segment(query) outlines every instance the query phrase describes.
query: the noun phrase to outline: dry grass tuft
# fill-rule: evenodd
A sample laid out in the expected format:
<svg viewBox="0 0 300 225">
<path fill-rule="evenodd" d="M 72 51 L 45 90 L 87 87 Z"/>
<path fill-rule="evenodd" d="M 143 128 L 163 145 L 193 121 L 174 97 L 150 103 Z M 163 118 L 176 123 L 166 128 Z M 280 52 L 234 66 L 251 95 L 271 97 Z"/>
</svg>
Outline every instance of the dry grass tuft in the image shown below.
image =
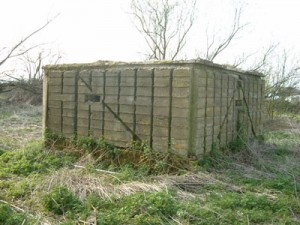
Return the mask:
<svg viewBox="0 0 300 225">
<path fill-rule="evenodd" d="M 270 120 L 266 122 L 265 127 L 266 131 L 264 135 L 266 141 L 253 140 L 245 144 L 246 146 L 245 150 L 241 151 L 230 156 L 231 159 L 230 168 L 240 173 L 243 173 L 243 177 L 258 179 L 271 179 L 276 177 L 280 174 L 284 174 L 288 176 L 294 176 L 294 179 L 300 181 L 299 167 L 300 155 L 300 123 L 295 121 L 291 117 L 283 116 L 274 120 Z"/>
<path fill-rule="evenodd" d="M 29 141 L 43 138 L 42 137 L 42 106 L 35 106 L 27 104 L 3 104 L 0 108 L 0 134 L 1 132 L 0 140 L 0 148 L 7 150 L 13 150 L 24 147 Z"/>
<path fill-rule="evenodd" d="M 109 200 L 113 197 L 119 198 L 123 196 L 139 193 L 154 192 L 158 192 L 168 190 L 174 188 L 178 189 L 178 195 L 180 199 L 188 200 L 198 198 L 207 192 L 207 187 L 209 186 L 213 187 L 218 186 L 228 191 L 241 193 L 244 191 L 239 187 L 227 182 L 223 181 L 212 176 L 212 174 L 201 172 L 175 176 L 164 175 L 151 177 L 151 181 L 140 181 L 124 182 L 120 184 L 113 184 L 111 181 L 114 176 L 110 174 L 100 173 L 90 173 L 80 167 L 75 169 L 62 169 L 45 178 L 44 180 L 38 188 L 41 192 L 48 192 L 55 186 L 63 186 L 67 187 L 77 195 L 80 199 L 84 199 L 91 193 L 96 194 L 102 198 Z"/>
<path fill-rule="evenodd" d="M 39 190 L 47 192 L 49 191 L 55 186 L 66 186 L 82 199 L 85 199 L 89 194 L 93 193 L 98 195 L 102 198 L 107 199 L 111 199 L 112 196 L 116 197 L 120 197 L 126 195 L 130 195 L 135 193 L 146 192 L 157 192 L 161 191 L 167 187 L 164 183 L 148 183 L 136 181 L 121 184 L 117 185 L 107 181 L 115 176 L 108 174 L 95 174 L 87 172 L 85 169 L 77 168 L 75 169 L 62 169 L 56 172 L 45 178 L 45 182 L 42 182 L 43 184 L 39 186 Z"/>
<path fill-rule="evenodd" d="M 264 127 L 266 131 L 284 131 L 284 130 L 297 132 L 300 133 L 299 131 L 300 129 L 300 123 L 295 121 L 291 118 L 287 116 L 282 116 L 275 119 L 271 119 L 267 120 L 264 124 Z"/>
<path fill-rule="evenodd" d="M 159 176 L 155 177 L 155 180 L 158 181 L 162 182 L 168 187 L 175 187 L 185 192 L 193 193 L 197 193 L 200 191 L 199 190 L 203 189 L 207 190 L 206 186 L 221 186 L 226 190 L 237 192 L 242 192 L 241 188 L 232 184 L 217 178 L 211 173 L 198 172 L 196 173 L 189 173 L 184 175 L 178 176 L 165 176 L 167 175 Z"/>
</svg>

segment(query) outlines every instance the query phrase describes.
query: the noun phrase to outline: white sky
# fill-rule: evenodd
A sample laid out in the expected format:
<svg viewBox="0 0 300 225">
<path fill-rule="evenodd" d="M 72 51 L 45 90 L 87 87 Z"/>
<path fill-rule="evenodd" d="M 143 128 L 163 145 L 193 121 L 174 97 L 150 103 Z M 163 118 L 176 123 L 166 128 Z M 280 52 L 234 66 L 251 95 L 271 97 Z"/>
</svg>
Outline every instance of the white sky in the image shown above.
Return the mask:
<svg viewBox="0 0 300 225">
<path fill-rule="evenodd" d="M 39 43 L 51 43 L 52 47 L 62 52 L 64 56 L 62 63 L 91 62 L 102 60 L 137 61 L 146 59 L 143 54 L 146 47 L 142 37 L 136 30 L 128 13 L 130 0 L 2 0 L 0 11 L 0 48 L 11 46 L 23 37 L 43 24 L 50 18 L 60 13 L 59 17 L 43 31 L 35 36 L 28 44 Z M 241 20 L 249 24 L 231 49 L 224 53 L 223 60 L 224 61 L 244 52 L 255 52 L 259 51 L 272 42 L 279 42 L 284 47 L 293 50 L 296 55 L 300 53 L 300 0 L 198 0 L 199 16 L 188 38 L 189 42 L 182 56 L 189 59 L 196 57 L 196 53 L 205 47 L 203 32 L 208 23 L 211 31 L 224 33 L 233 16 L 232 12 L 234 3 L 244 5 L 244 12 Z"/>
</svg>

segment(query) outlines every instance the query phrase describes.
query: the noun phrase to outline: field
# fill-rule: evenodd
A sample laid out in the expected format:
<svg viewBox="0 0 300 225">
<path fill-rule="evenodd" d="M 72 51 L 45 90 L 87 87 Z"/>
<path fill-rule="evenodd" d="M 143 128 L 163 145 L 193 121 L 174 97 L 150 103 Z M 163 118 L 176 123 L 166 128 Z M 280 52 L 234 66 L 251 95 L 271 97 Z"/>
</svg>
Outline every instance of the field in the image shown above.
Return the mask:
<svg viewBox="0 0 300 225">
<path fill-rule="evenodd" d="M 232 143 L 231 149 L 216 150 L 210 155 L 199 161 L 190 162 L 171 155 L 161 155 L 152 153 L 146 146 L 133 143 L 123 150 L 117 149 L 102 140 L 93 141 L 88 138 L 82 138 L 64 145 L 61 137 L 48 136 L 53 140 L 45 148 L 42 138 L 41 122 L 42 118 L 41 106 L 35 106 L 24 104 L 8 104 L 2 103 L 0 109 L 0 224 L 14 225 L 19 224 L 40 224 L 44 225 L 57 224 L 182 224 L 300 224 L 300 124 L 288 116 L 267 122 L 263 138 L 246 143 Z"/>
</svg>

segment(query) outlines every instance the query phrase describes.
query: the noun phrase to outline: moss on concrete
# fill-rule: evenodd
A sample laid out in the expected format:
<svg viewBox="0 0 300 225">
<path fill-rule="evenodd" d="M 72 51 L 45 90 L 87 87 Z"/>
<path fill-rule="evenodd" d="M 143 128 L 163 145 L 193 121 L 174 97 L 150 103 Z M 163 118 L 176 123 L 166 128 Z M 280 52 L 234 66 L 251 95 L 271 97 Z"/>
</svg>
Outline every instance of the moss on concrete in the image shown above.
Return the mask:
<svg viewBox="0 0 300 225">
<path fill-rule="evenodd" d="M 42 68 L 46 71 L 51 70 L 74 70 L 91 69 L 95 69 L 99 68 L 103 69 L 115 67 L 117 68 L 136 67 L 151 67 L 156 66 L 154 67 L 167 66 L 176 66 L 176 67 L 192 65 L 196 66 L 200 66 L 202 65 L 212 67 L 219 68 L 240 73 L 246 74 L 248 75 L 263 76 L 263 74 L 253 71 L 245 71 L 226 65 L 217 64 L 207 60 L 199 59 L 193 60 L 182 60 L 176 61 L 166 60 L 162 60 L 134 62 L 127 62 L 115 61 L 101 60 L 91 63 L 83 63 L 69 64 L 47 65 Z"/>
</svg>

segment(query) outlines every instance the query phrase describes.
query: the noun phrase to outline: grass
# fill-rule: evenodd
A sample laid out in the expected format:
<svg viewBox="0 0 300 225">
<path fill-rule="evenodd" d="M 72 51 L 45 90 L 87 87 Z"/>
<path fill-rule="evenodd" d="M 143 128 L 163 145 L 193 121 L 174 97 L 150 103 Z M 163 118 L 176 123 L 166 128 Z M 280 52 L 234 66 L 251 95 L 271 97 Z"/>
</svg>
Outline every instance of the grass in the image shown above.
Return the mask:
<svg viewBox="0 0 300 225">
<path fill-rule="evenodd" d="M 153 153 L 144 145 L 133 144 L 126 149 L 118 149 L 102 140 L 97 141 L 81 137 L 59 150 L 53 147 L 45 148 L 40 140 L 40 128 L 41 114 L 39 106 L 7 106 L 1 109 L 0 116 L 1 130 L 4 124 L 11 124 L 10 131 L 5 133 L 0 138 L 0 224 L 105 224 L 235 224 L 300 224 L 300 163 L 299 124 L 291 122 L 285 124 L 283 129 L 273 127 L 264 133 L 264 141 L 254 141 L 247 143 L 230 143 L 233 150 L 227 149 L 225 153 L 217 150 L 211 155 L 200 161 L 190 162 L 175 156 Z M 49 134 L 52 139 L 63 141 L 60 137 Z M 244 146 L 242 152 L 238 146 Z"/>
<path fill-rule="evenodd" d="M 9 150 L 14 150 L 25 146 L 28 141 L 32 140 L 41 139 L 42 133 L 42 127 L 41 123 L 42 119 L 42 106 L 38 105 L 38 106 L 20 103 L 21 104 L 5 104 L 1 105 L 0 110 L 0 134 L 1 132 L 0 141 L 0 149 Z"/>
<path fill-rule="evenodd" d="M 45 173 L 54 169 L 54 170 L 60 168 L 60 167 L 69 165 L 73 160 L 74 162 L 74 157 L 66 155 L 62 152 L 50 152 L 43 148 L 43 144 L 40 140 L 40 142 L 36 141 L 28 144 L 25 148 L 19 150 L 7 152 L 1 155 L 0 162 L 0 166 L 2 169 L 0 172 L 0 177 L 10 175 L 12 174 L 22 176 L 27 176 L 33 173 Z"/>
<path fill-rule="evenodd" d="M 7 225 L 26 224 L 30 223 L 31 224 L 35 223 L 34 219 L 29 218 L 28 215 L 25 214 L 27 213 L 17 212 L 6 204 L 0 203 L 0 224 Z"/>
</svg>

